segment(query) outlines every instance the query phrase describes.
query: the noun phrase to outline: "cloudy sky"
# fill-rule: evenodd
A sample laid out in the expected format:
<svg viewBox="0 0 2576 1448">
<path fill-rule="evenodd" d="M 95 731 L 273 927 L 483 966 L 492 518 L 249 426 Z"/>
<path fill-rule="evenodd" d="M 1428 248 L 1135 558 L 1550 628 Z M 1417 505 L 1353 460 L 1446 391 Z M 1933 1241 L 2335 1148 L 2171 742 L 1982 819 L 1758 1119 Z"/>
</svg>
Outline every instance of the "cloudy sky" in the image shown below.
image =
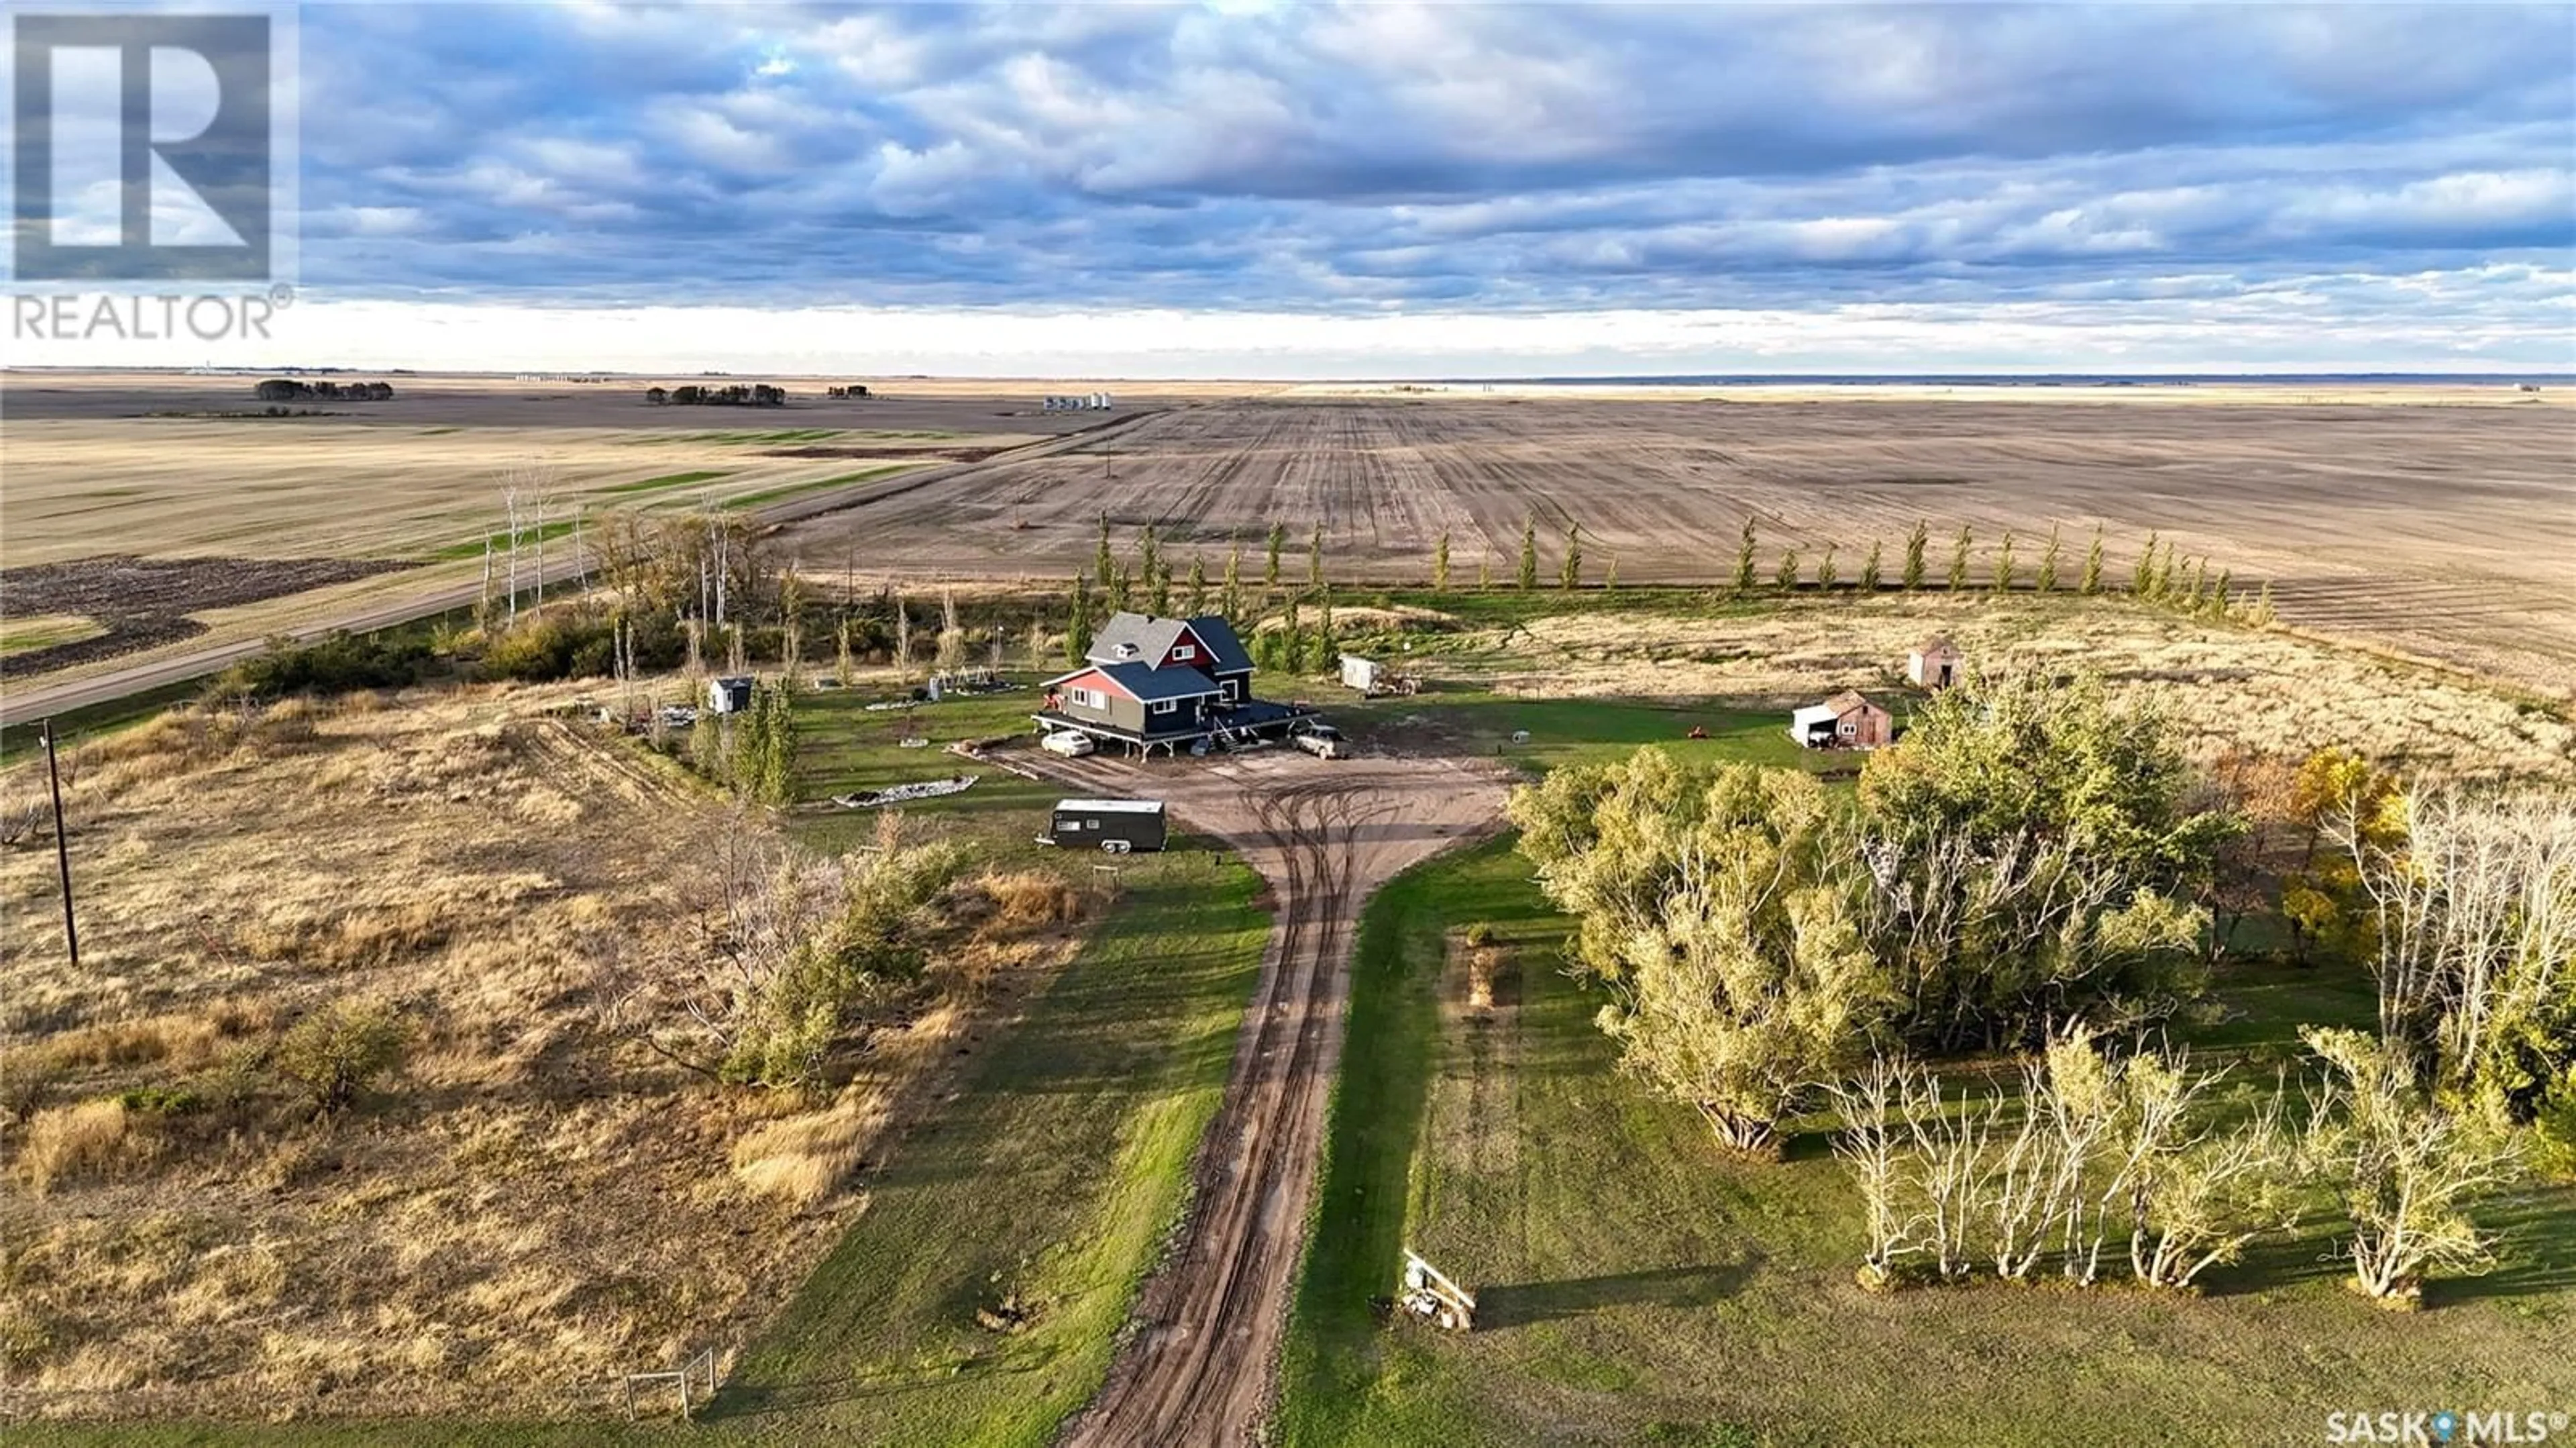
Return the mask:
<svg viewBox="0 0 2576 1448">
<path fill-rule="evenodd" d="M 305 7 L 301 28 L 303 243 L 294 344 L 360 362 L 759 366 L 877 371 L 1436 375 L 1728 371 L 2506 369 L 2576 365 L 2576 9 L 2480 6 L 1907 8 L 1539 5 L 510 5 L 368 3 Z"/>
</svg>

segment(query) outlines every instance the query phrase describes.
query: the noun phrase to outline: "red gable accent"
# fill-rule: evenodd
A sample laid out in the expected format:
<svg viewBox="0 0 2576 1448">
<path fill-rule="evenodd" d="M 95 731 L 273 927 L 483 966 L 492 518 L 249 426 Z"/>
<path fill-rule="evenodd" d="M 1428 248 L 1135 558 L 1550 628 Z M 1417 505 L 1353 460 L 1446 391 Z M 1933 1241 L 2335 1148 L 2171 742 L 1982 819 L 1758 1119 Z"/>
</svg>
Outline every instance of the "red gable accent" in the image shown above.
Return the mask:
<svg viewBox="0 0 2576 1448">
<path fill-rule="evenodd" d="M 1050 692 L 1059 692 L 1066 688 L 1078 686 L 1096 688 L 1133 700 L 1136 696 L 1097 668 L 1092 668 L 1058 679 L 1047 686 Z"/>
<path fill-rule="evenodd" d="M 1185 623 L 1170 650 L 1158 663 L 1157 668 L 1176 664 L 1206 669 L 1210 660 L 1210 651 L 1191 627 Z M 1180 652 L 1185 645 L 1194 650 L 1187 658 L 1183 657 Z"/>
</svg>

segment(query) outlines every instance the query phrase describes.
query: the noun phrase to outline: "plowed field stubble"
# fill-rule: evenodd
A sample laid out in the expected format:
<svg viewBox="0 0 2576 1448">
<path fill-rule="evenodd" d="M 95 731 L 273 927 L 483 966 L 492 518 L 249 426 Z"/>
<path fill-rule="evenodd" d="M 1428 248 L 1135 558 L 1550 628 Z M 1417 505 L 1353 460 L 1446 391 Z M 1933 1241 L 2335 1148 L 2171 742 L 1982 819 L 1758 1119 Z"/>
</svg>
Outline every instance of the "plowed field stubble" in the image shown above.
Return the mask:
<svg viewBox="0 0 2576 1448">
<path fill-rule="evenodd" d="M 1920 520 L 1932 533 L 1930 576 L 1939 582 L 1959 526 L 1973 530 L 1980 587 L 2009 528 L 2026 588 L 2052 525 L 2063 530 L 2062 586 L 2072 586 L 2096 526 L 2103 529 L 2115 583 L 2152 529 L 2248 586 L 2267 579 L 2288 622 L 2576 693 L 2576 411 L 2558 401 L 2310 403 L 2288 388 L 2263 401 L 2229 390 L 2225 406 L 2176 403 L 2159 388 L 2164 404 L 1826 397 L 1756 402 L 1577 398 L 1233 399 L 1180 408 L 1051 458 L 1004 463 L 800 525 L 804 553 L 839 558 L 847 545 L 925 571 L 1067 575 L 1088 561 L 1104 513 L 1124 548 L 1151 522 L 1180 566 L 1198 552 L 1215 575 L 1230 538 L 1242 540 L 1251 579 L 1273 522 L 1289 534 L 1283 576 L 1301 579 L 1307 533 L 1320 523 L 1332 578 L 1422 580 L 1437 536 L 1450 534 L 1456 585 L 1472 585 L 1481 560 L 1507 585 L 1525 519 L 1536 524 L 1543 580 L 1553 582 L 1566 525 L 1580 526 L 1587 579 L 1599 580 L 1615 557 L 1621 582 L 1715 580 L 1731 575 L 1740 526 L 1755 519 L 1766 578 L 1782 545 L 1798 547 L 1807 573 L 1828 543 L 1848 583 L 1875 541 L 1893 581 L 1906 534 Z"/>
</svg>

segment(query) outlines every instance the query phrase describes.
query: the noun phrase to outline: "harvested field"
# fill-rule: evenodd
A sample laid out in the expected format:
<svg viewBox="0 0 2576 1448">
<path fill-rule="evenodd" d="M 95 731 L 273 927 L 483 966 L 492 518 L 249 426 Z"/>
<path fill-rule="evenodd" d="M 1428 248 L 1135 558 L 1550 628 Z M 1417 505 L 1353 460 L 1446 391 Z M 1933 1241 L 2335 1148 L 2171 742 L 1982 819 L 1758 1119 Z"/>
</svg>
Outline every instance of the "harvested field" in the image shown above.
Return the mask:
<svg viewBox="0 0 2576 1448">
<path fill-rule="evenodd" d="M 247 559 L 300 564 L 319 558 L 369 566 L 298 588 L 165 608 L 158 599 L 110 598 L 111 635 L 63 653 L 16 652 L 10 672 L 23 679 L 56 672 L 66 684 L 141 665 L 155 668 L 276 634 L 390 622 L 470 601 L 478 585 L 485 541 L 505 528 L 504 487 L 517 486 L 527 534 L 542 494 L 549 565 L 561 573 L 575 555 L 576 516 L 596 524 L 605 510 L 789 512 L 849 490 L 1115 424 L 1137 412 L 1043 413 L 1036 384 L 1022 395 L 889 395 L 863 401 L 827 400 L 812 380 L 790 384 L 796 400 L 780 408 L 650 406 L 642 379 L 596 384 L 403 375 L 390 402 L 323 404 L 309 416 L 269 417 L 245 409 L 254 377 L 54 373 L 8 375 L 0 450 L 0 558 L 13 614 L 38 607 L 18 596 L 25 571 L 116 555 L 156 560 Z"/>
<path fill-rule="evenodd" d="M 12 613 L 79 615 L 95 621 L 97 626 L 68 638 L 9 654 L 11 673 L 29 675 L 129 653 L 203 633 L 207 625 L 187 615 L 202 610 L 236 607 L 360 579 L 403 566 L 395 562 L 320 558 L 265 559 L 214 557 L 146 559 L 128 554 L 92 557 L 10 570 L 7 579 L 7 605 Z"/>
<path fill-rule="evenodd" d="M 1038 977 L 1071 947 L 1059 920 L 1011 905 L 1033 882 L 1012 882 L 942 939 L 924 993 L 869 1028 L 846 1087 L 809 1096 L 710 1087 L 613 1024 L 638 959 L 706 948 L 715 849 L 675 849 L 690 839 L 761 850 L 776 838 L 761 818 L 734 816 L 661 763 L 553 718 L 572 690 L 494 690 L 172 717 L 67 761 L 84 953 L 77 975 L 63 963 L 49 837 L 20 835 L 0 855 L 7 961 L 0 1022 L 9 1157 L 0 1202 L 8 1290 L 0 1305 L 6 1412 L 80 1417 L 547 1416 L 613 1412 L 612 1375 L 746 1339 L 865 1203 L 849 1174 L 950 1063 L 980 991 Z M 408 1040 L 399 1065 L 343 1115 L 320 1117 L 279 1085 L 294 1027 L 347 1001 L 386 1008 Z M 24 770 L 0 781 L 14 801 L 35 784 Z"/>
<path fill-rule="evenodd" d="M 2235 746 L 2291 754 L 2335 742 L 2403 766 L 2448 775 L 2576 778 L 2576 727 L 2550 710 L 2515 701 L 2460 677 L 2269 631 L 2214 625 L 2106 600 L 2092 605 L 1888 595 L 1868 602 L 1787 604 L 1749 617 L 1696 618 L 1652 613 L 1568 613 L 1441 639 L 1442 658 L 1422 665 L 1444 679 L 1472 680 L 1499 693 L 1537 698 L 1704 697 L 1808 703 L 1844 688 L 1900 690 L 1907 652 L 1937 631 L 1959 643 L 1972 669 L 2101 672 L 2116 697 L 2153 701 L 2168 713 L 2200 754 Z"/>
<path fill-rule="evenodd" d="M 1778 546 L 1795 543 L 1810 563 L 1830 543 L 1850 579 L 1873 541 L 1885 544 L 1891 578 L 1905 534 L 1919 520 L 1932 529 L 1935 577 L 1962 523 L 1978 538 L 1976 580 L 1988 578 L 1987 548 L 2013 529 L 2025 581 L 2051 526 L 2064 529 L 2068 582 L 2096 526 L 2104 529 L 2115 582 L 2152 529 L 2248 586 L 2269 579 L 2286 620 L 2576 695 L 2576 598 L 2565 561 L 2576 551 L 2576 410 L 2561 404 L 2303 404 L 2296 390 L 2229 389 L 2225 406 L 2015 399 L 1795 396 L 1764 402 L 1584 398 L 1238 399 L 1178 410 L 1042 460 L 1009 461 L 800 526 L 805 552 L 829 557 L 848 544 L 905 557 L 922 571 L 1067 573 L 1089 560 L 1100 513 L 1127 533 L 1153 523 L 1177 555 L 1219 556 L 1235 536 L 1255 555 L 1271 523 L 1286 525 L 1293 556 L 1320 523 L 1333 578 L 1422 580 L 1435 537 L 1450 533 L 1456 576 L 1472 580 L 1481 560 L 1508 579 L 1525 518 L 1537 522 L 1543 575 L 1552 579 L 1564 527 L 1580 525 L 1589 577 L 1616 559 L 1622 581 L 1707 581 L 1730 574 L 1741 524 L 1756 520 L 1766 574 Z"/>
</svg>

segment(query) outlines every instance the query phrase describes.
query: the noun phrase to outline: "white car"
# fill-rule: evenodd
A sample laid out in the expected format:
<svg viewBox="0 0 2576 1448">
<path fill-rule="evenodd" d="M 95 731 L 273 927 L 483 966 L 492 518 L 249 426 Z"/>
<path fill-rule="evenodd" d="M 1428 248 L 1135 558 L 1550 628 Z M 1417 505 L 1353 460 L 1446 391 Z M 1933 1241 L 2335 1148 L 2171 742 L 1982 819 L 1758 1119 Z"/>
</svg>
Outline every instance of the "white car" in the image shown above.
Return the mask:
<svg viewBox="0 0 2576 1448">
<path fill-rule="evenodd" d="M 1334 726 L 1327 724 L 1313 724 L 1297 733 L 1292 741 L 1297 748 L 1323 759 L 1337 759 L 1349 757 L 1349 744 Z"/>
<path fill-rule="evenodd" d="M 1046 735 L 1039 746 L 1046 751 L 1067 758 L 1077 758 L 1094 753 L 1097 747 L 1096 742 L 1092 737 L 1079 731 L 1061 730 Z"/>
</svg>

